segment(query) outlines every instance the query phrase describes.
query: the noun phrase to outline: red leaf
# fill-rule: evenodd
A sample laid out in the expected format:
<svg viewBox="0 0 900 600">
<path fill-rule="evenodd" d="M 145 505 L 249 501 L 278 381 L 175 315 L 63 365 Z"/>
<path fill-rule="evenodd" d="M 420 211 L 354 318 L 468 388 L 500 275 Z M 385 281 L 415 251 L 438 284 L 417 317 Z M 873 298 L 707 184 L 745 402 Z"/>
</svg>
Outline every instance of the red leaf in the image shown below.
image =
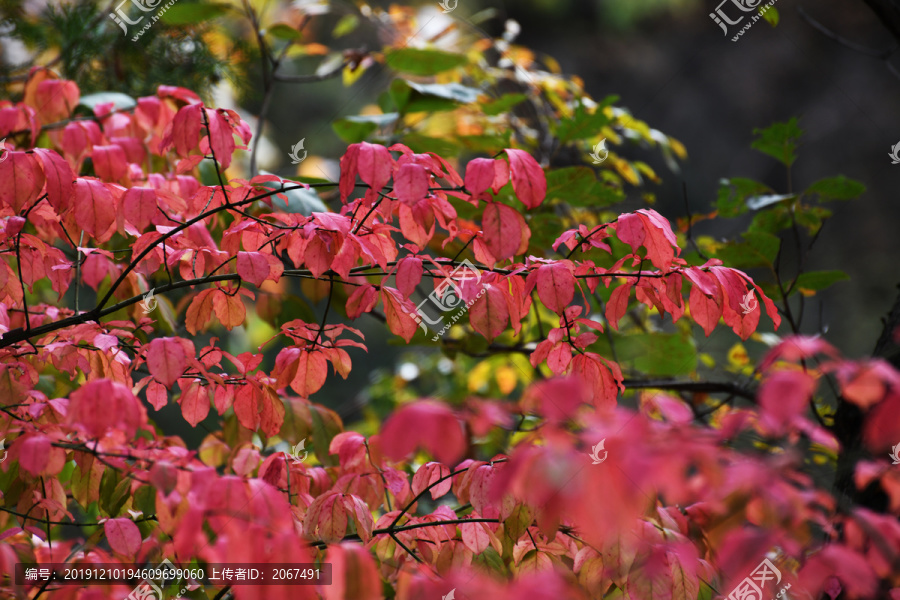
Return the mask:
<svg viewBox="0 0 900 600">
<path fill-rule="evenodd" d="M 16 214 L 26 205 L 36 200 L 44 184 L 45 178 L 44 173 L 36 159 L 31 155 L 24 152 L 8 151 L 4 160 L 0 165 L 0 206 L 5 205 L 11 207 Z"/>
<path fill-rule="evenodd" d="M 620 320 L 624 315 L 627 309 L 632 284 L 629 282 L 620 285 L 613 291 L 607 304 L 606 311 L 606 317 L 609 324 L 614 330 L 618 331 L 618 324 Z"/>
<path fill-rule="evenodd" d="M 398 199 L 403 202 L 416 202 L 425 198 L 428 194 L 428 188 L 429 184 L 427 174 L 423 166 L 413 163 L 406 163 L 401 165 L 396 174 L 394 184 L 394 190 Z"/>
<path fill-rule="evenodd" d="M 801 371 L 779 371 L 766 378 L 760 387 L 758 394 L 759 403 L 761 408 L 761 422 L 766 429 L 776 434 L 780 434 L 786 432 L 806 410 L 808 406 L 808 402 L 816 387 L 816 382 L 811 376 Z"/>
<path fill-rule="evenodd" d="M 546 196 L 547 184 L 544 172 L 534 158 L 524 150 L 507 149 L 506 152 L 508 156 L 513 188 L 517 196 L 527 208 L 532 209 L 540 205 Z"/>
<path fill-rule="evenodd" d="M 384 286 L 382 286 L 382 300 L 389 329 L 394 333 L 401 336 L 408 343 L 412 338 L 419 326 L 417 322 L 411 315 L 416 314 L 415 306 L 407 299 L 403 298 L 401 294 L 398 290 Z"/>
<path fill-rule="evenodd" d="M 237 253 L 237 259 L 236 263 L 237 273 L 244 279 L 252 283 L 258 287 L 268 278 L 270 270 L 269 264 L 265 255 L 259 252 L 244 252 L 242 251 Z"/>
<path fill-rule="evenodd" d="M 236 147 L 234 140 L 234 131 L 221 110 L 204 109 L 208 123 L 208 141 L 215 158 L 222 169 L 226 169 L 230 166 L 233 154 Z"/>
<path fill-rule="evenodd" d="M 501 288 L 501 284 L 486 284 L 481 297 L 471 307 L 469 313 L 470 322 L 473 328 L 490 342 L 503 333 L 509 321 L 509 312 L 506 295 Z"/>
<path fill-rule="evenodd" d="M 558 314 L 562 314 L 565 309 L 573 300 L 576 281 L 569 265 L 561 262 L 543 265 L 537 269 L 534 275 L 538 296 L 545 306 Z"/>
<path fill-rule="evenodd" d="M 451 410 L 444 404 L 430 400 L 422 400 L 403 406 L 387 420 L 382 429 L 380 437 L 383 451 L 390 459 L 398 461 L 404 459 L 416 448 L 421 448 L 426 450 L 443 464 L 453 464 L 462 457 L 466 449 L 466 441 L 459 421 Z"/>
<path fill-rule="evenodd" d="M 200 385 L 200 381 L 194 381 L 190 385 L 182 394 L 179 401 L 184 418 L 194 427 L 209 415 L 210 408 L 210 398 L 209 387 Z"/>
<path fill-rule="evenodd" d="M 495 177 L 494 159 L 482 158 L 477 158 L 470 161 L 466 166 L 465 181 L 465 189 L 473 196 L 477 196 L 491 187 Z"/>
<path fill-rule="evenodd" d="M 399 260 L 396 276 L 396 282 L 398 290 L 407 298 L 413 293 L 417 285 L 421 282 L 423 271 L 422 260 L 415 257 L 407 257 Z"/>
<path fill-rule="evenodd" d="M 178 111 L 168 128 L 166 134 L 160 143 L 160 152 L 164 151 L 167 147 L 173 146 L 177 154 L 182 157 L 187 157 L 193 149 L 198 148 L 201 125 L 201 103 L 184 106 Z"/>
<path fill-rule="evenodd" d="M 153 218 L 158 212 L 159 207 L 157 197 L 156 190 L 152 188 L 142 187 L 132 187 L 126 191 L 122 198 L 122 206 L 125 219 L 139 231 L 146 229 L 151 223 Z"/>
<path fill-rule="evenodd" d="M 19 466 L 33 476 L 38 476 L 43 472 L 49 463 L 52 446 L 49 438 L 43 435 L 38 434 L 36 435 L 29 435 L 22 440 L 19 450 Z"/>
<path fill-rule="evenodd" d="M 376 288 L 372 285 L 365 285 L 357 287 L 347 300 L 346 308 L 349 319 L 357 319 L 360 315 L 373 309 L 377 302 L 378 296 Z"/>
<path fill-rule="evenodd" d="M 155 338 L 148 344 L 146 352 L 146 359 L 149 371 L 157 381 L 169 388 L 184 372 L 188 364 L 188 358 L 194 359 L 193 345 L 190 341 L 169 337 Z M 189 358 L 186 351 L 189 347 L 191 355 Z"/>
<path fill-rule="evenodd" d="M 360 144 L 352 144 L 340 159 L 340 172 L 339 189 L 342 202 L 346 202 L 349 196 L 353 191 L 356 184 L 358 159 L 359 154 Z"/>
<path fill-rule="evenodd" d="M 524 253 L 527 249 L 531 233 L 521 213 L 503 204 L 494 202 L 488 205 L 485 209 L 482 220 L 482 226 L 486 245 L 493 256 L 499 261 Z"/>
<path fill-rule="evenodd" d="M 695 284 L 692 286 L 689 298 L 689 304 L 692 317 L 703 329 L 707 337 L 708 337 L 717 324 L 722 314 L 722 308 L 719 302 L 715 298 L 711 298 L 702 292 L 699 286 Z"/>
<path fill-rule="evenodd" d="M 97 145 L 92 148 L 91 155 L 96 175 L 101 179 L 108 181 L 119 181 L 123 179 L 127 173 L 128 165 L 124 150 L 120 147 L 116 145 Z"/>
<path fill-rule="evenodd" d="M 380 190 L 387 184 L 391 177 L 392 159 L 389 151 L 383 146 L 361 142 L 358 153 L 358 166 L 360 178 L 374 190 Z"/>
<path fill-rule="evenodd" d="M 117 518 L 113 519 L 108 519 L 104 524 L 104 532 L 111 548 L 115 553 L 129 558 L 134 559 L 140 550 L 142 542 L 140 531 L 136 525 L 131 520 L 123 518 Z"/>
<path fill-rule="evenodd" d="M 644 222 L 638 215 L 626 213 L 619 216 L 615 225 L 616 232 L 619 239 L 630 246 L 633 253 L 637 253 L 638 249 L 643 243 L 646 236 L 646 232 L 644 226 Z"/>
<path fill-rule="evenodd" d="M 423 490 L 428 489 L 432 499 L 437 499 L 450 492 L 453 481 L 450 476 L 451 470 L 446 466 L 437 462 L 428 462 L 417 470 L 412 480 L 412 490 L 414 494 L 419 495 Z"/>
<path fill-rule="evenodd" d="M 246 315 L 246 309 L 238 294 L 230 295 L 218 290 L 213 290 L 216 292 L 213 296 L 213 307 L 216 315 L 219 320 L 226 329 L 230 330 L 234 327 L 240 325 L 244 322 Z"/>
<path fill-rule="evenodd" d="M 111 229 L 116 218 L 115 202 L 111 193 L 102 182 L 96 179 L 78 178 L 75 183 L 75 206 L 74 210 L 76 224 L 102 243 L 113 237 Z"/>
<path fill-rule="evenodd" d="M 35 148 L 34 153 L 40 159 L 45 177 L 48 200 L 59 215 L 71 207 L 74 188 L 75 175 L 67 162 L 55 152 L 41 148 Z"/>
<path fill-rule="evenodd" d="M 299 356 L 296 376 L 291 382 L 291 388 L 304 398 L 308 397 L 320 389 L 326 380 L 327 374 L 327 361 L 321 352 L 311 352 L 303 351 Z"/>
<path fill-rule="evenodd" d="M 324 562 L 332 565 L 332 584 L 321 587 L 324 600 L 382 600 L 382 584 L 378 569 L 372 556 L 368 550 L 357 543 L 346 542 L 336 546 L 329 546 Z"/>
</svg>

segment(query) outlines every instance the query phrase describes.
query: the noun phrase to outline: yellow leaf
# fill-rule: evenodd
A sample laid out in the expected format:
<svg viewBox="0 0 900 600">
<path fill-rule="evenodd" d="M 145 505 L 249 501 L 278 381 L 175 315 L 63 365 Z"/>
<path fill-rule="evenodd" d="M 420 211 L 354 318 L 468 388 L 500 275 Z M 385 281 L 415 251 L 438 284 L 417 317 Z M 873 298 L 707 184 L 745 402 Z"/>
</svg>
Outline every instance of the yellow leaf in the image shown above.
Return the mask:
<svg viewBox="0 0 900 600">
<path fill-rule="evenodd" d="M 515 389 L 517 382 L 517 375 L 516 371 L 512 366 L 506 365 L 498 368 L 495 375 L 498 387 L 503 394 L 509 394 Z"/>
</svg>

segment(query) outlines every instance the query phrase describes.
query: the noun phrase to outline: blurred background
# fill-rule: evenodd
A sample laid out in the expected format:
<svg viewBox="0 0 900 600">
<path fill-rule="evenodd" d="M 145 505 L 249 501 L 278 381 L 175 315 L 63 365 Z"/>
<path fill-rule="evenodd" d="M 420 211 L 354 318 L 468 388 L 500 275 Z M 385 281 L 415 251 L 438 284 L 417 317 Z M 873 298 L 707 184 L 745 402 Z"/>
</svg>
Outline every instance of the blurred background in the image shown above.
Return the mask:
<svg viewBox="0 0 900 600">
<path fill-rule="evenodd" d="M 621 147 L 621 156 L 641 156 L 662 179 L 628 191 L 621 211 L 642 207 L 646 191 L 656 195 L 656 209 L 671 220 L 713 212 L 721 178 L 744 177 L 761 181 L 780 193 L 804 188 L 819 179 L 840 174 L 860 181 L 868 188 L 860 201 L 831 204 L 832 214 L 808 259 L 807 269 L 841 269 L 851 276 L 806 302 L 802 330 L 822 333 L 848 357 L 863 357 L 872 351 L 900 285 L 900 167 L 887 156 L 900 140 L 900 63 L 895 39 L 865 0 L 777 0 L 777 26 L 761 19 L 735 42 L 709 16 L 717 8 L 713 0 L 519 0 L 515 2 L 458 0 L 449 16 L 436 1 L 405 3 L 415 9 L 415 36 L 441 35 L 438 43 L 453 47 L 456 35 L 497 37 L 517 31 L 516 44 L 532 49 L 538 61 L 555 61 L 563 74 L 581 78 L 586 93 L 598 100 L 614 93 L 633 116 L 683 143 L 689 156 L 673 172 L 660 152 Z M 178 43 L 155 44 L 152 31 L 140 41 L 119 40 L 111 47 L 95 30 L 122 37 L 107 15 L 113 3 L 1 0 L 3 78 L 11 82 L 35 56 L 52 60 L 81 86 L 82 94 L 116 89 L 134 96 L 153 94 L 160 83 L 198 90 L 217 107 L 237 107 L 254 128 L 264 102 L 261 68 L 253 58 L 248 24 L 211 18 L 198 25 L 176 22 Z M 337 160 L 346 145 L 331 126 L 335 119 L 373 111 L 393 78 L 387 68 L 377 63 L 350 85 L 340 77 L 326 77 L 335 56 L 308 49 L 305 54 L 291 55 L 282 72 L 299 77 L 322 75 L 320 82 L 276 84 L 269 99 L 258 155 L 259 167 L 284 177 L 338 178 Z M 349 421 L 393 387 L 418 386 L 429 392 L 455 368 L 429 348 L 432 371 L 422 374 L 421 351 L 398 343 L 374 320 L 355 322 L 366 334 L 369 353 L 353 352 L 354 368 L 347 381 L 331 376 L 314 400 L 331 407 Z M 303 42 L 341 48 L 379 49 L 397 30 L 379 27 L 375 19 L 355 23 L 352 35 L 343 36 L 359 6 L 321 0 L 301 0 L 293 3 L 253 2 L 264 21 L 310 18 Z M 783 165 L 750 147 L 754 129 L 797 116 L 804 133 L 789 182 Z M 724 240 L 745 230 L 752 215 L 697 223 L 694 233 Z M 258 332 L 234 330 L 229 343 L 238 351 L 263 343 L 273 333 L 261 324 Z M 105 57 L 99 66 L 89 51 L 73 52 L 64 40 L 86 37 L 98 45 L 93 51 Z M 302 290 L 316 316 L 325 309 L 322 290 Z M 217 43 L 233 45 L 232 59 L 224 66 L 213 59 Z M 292 165 L 289 152 L 302 139 L 310 157 L 298 166 Z M 173 433 L 196 437 L 171 405 Z M 47 40 L 37 22 L 52 23 L 60 37 Z M 391 4 L 374 2 L 362 10 L 392 12 Z M 322 201 L 334 209 L 339 201 L 323 193 Z M 852 50 L 835 35 L 864 47 Z M 796 261 L 798 253 L 787 249 L 786 259 Z"/>
</svg>

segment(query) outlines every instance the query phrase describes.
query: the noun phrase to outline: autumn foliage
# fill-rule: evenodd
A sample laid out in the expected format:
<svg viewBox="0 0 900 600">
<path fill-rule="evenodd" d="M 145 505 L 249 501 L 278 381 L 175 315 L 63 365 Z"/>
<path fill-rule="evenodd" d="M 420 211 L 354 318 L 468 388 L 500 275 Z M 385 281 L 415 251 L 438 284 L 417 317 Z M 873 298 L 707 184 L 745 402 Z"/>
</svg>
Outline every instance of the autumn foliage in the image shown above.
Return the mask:
<svg viewBox="0 0 900 600">
<path fill-rule="evenodd" d="M 753 373 L 760 385 L 746 408 L 704 407 L 660 391 L 633 394 L 615 358 L 600 352 L 597 342 L 640 304 L 669 322 L 692 321 L 708 336 L 722 324 L 743 341 L 759 330 L 763 311 L 776 330 L 783 320 L 775 304 L 747 274 L 714 258 L 696 265 L 682 258 L 683 235 L 652 207 L 625 213 L 610 221 L 560 230 L 550 249 L 534 245 L 535 229 L 554 226 L 529 217 L 548 197 L 546 171 L 526 150 L 515 148 L 467 162 L 398 144 L 351 143 L 341 158 L 339 182 L 307 184 L 262 174 L 247 180 L 225 175 L 234 158 L 251 141 L 251 130 L 233 110 L 207 106 L 191 91 L 166 85 L 128 111 L 100 104 L 89 117 L 72 117 L 79 87 L 41 68 L 32 71 L 22 101 L 0 103 L 0 136 L 6 135 L 8 156 L 0 165 L 0 425 L 9 455 L 0 468 L 0 583 L 4 597 L 33 598 L 39 586 L 18 586 L 8 579 L 16 562 L 127 563 L 330 562 L 336 575 L 333 586 L 234 586 L 237 599 L 436 600 L 452 590 L 461 599 L 713 598 L 726 596 L 769 554 L 784 576 L 770 596 L 789 583 L 791 597 L 882 598 L 900 588 L 900 472 L 885 459 L 900 436 L 900 374 L 884 362 L 846 360 L 822 338 L 785 337 Z M 537 378 L 511 401 L 474 398 L 461 405 L 430 397 L 400 405 L 372 436 L 345 429 L 338 415 L 314 401 L 329 378 L 347 375 L 367 345 L 353 321 L 374 316 L 406 344 L 432 337 L 419 322 L 414 293 L 443 286 L 467 256 L 481 277 L 454 283 L 469 309 L 460 325 L 491 344 L 526 353 Z M 814 482 L 802 458 L 810 446 L 832 456 L 842 450 L 830 429 L 811 416 L 810 405 L 827 380 L 861 412 L 865 449 L 880 458 L 858 462 L 854 477 L 858 487 L 881 486 L 889 501 L 883 512 L 848 504 Z M 256 351 L 233 355 L 205 331 L 241 327 L 255 311 L 275 315 L 276 337 Z M 315 280 L 334 311 L 313 322 L 273 309 L 289 278 Z M 152 413 L 174 403 L 192 428 L 212 416 L 224 425 L 195 450 L 154 427 Z M 291 190 L 337 187 L 339 209 L 307 215 L 278 210 Z M 55 588 L 53 599 L 124 598 L 127 585 Z M 184 329 L 166 333 L 140 305 L 151 288 L 175 317 Z M 302 462 L 273 447 L 310 439 L 317 459 Z M 76 277 L 96 292 L 96 304 L 75 306 L 67 302 Z M 479 440 L 509 433 L 503 453 L 485 456 Z M 212 599 L 221 589 L 193 586 L 187 597 Z M 602 439 L 608 457 L 593 465 L 589 450 Z M 213 168 L 215 183 L 200 183 L 200 163 Z M 597 290 L 610 294 L 601 312 L 594 309 Z M 48 285 L 60 302 L 42 301 L 41 288 Z M 497 194 L 511 185 L 514 204 Z M 57 534 L 73 522 L 78 536 Z"/>
</svg>

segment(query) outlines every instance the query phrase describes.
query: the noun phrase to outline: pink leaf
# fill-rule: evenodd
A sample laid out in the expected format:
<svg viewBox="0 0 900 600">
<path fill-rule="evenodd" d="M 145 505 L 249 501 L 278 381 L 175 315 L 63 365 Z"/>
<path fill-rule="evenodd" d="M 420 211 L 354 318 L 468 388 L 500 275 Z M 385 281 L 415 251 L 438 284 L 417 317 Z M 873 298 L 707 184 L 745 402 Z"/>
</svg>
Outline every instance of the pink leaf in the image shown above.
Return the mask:
<svg viewBox="0 0 900 600">
<path fill-rule="evenodd" d="M 540 266 L 534 275 L 538 296 L 545 306 L 558 314 L 562 314 L 563 310 L 573 301 L 576 280 L 569 266 L 560 262 Z"/>
<path fill-rule="evenodd" d="M 417 286 L 421 281 L 423 273 L 422 259 L 414 257 L 407 257 L 399 261 L 396 276 L 397 289 L 408 299 Z"/>
<path fill-rule="evenodd" d="M 237 253 L 237 273 L 244 279 L 252 283 L 258 287 L 268 278 L 270 270 L 268 261 L 263 253 L 257 252 L 244 252 L 242 251 Z"/>
<path fill-rule="evenodd" d="M 153 217 L 158 213 L 159 207 L 157 197 L 156 190 L 152 188 L 142 187 L 134 187 L 127 190 L 122 198 L 122 208 L 125 219 L 141 232 L 151 224 Z"/>
<path fill-rule="evenodd" d="M 148 345 L 146 353 L 146 358 L 149 371 L 156 380 L 168 388 L 182 375 L 188 363 L 188 357 L 185 351 L 185 347 L 180 338 L 164 337 L 152 340 Z"/>
<path fill-rule="evenodd" d="M 482 220 L 482 225 L 485 242 L 490 252 L 498 261 L 513 257 L 526 251 L 531 234 L 522 214 L 508 206 L 495 202 L 489 204 L 485 209 Z"/>
<path fill-rule="evenodd" d="M 427 174 L 423 166 L 413 163 L 405 163 L 400 166 L 395 176 L 394 189 L 398 199 L 403 202 L 416 202 L 424 198 L 428 195 L 428 188 L 429 184 Z"/>
<path fill-rule="evenodd" d="M 540 205 L 546 196 L 547 188 L 546 176 L 537 161 L 529 154 L 523 150 L 507 149 L 506 152 L 509 158 L 509 164 L 513 187 L 517 197 L 523 202 L 527 208 L 532 209 Z"/>
<path fill-rule="evenodd" d="M 477 196 L 491 187 L 495 177 L 494 159 L 482 158 L 477 158 L 470 161 L 466 166 L 465 181 L 465 187 L 472 196 Z"/>
<path fill-rule="evenodd" d="M 442 463 L 451 464 L 459 460 L 466 450 L 466 441 L 459 421 L 451 410 L 444 404 L 430 400 L 421 400 L 402 407 L 388 419 L 381 431 L 381 444 L 386 455 L 393 460 L 402 460 L 418 447 L 428 451 Z"/>
<path fill-rule="evenodd" d="M 358 166 L 360 178 L 374 190 L 381 190 L 391 178 L 392 159 L 388 150 L 384 146 L 362 142 L 360 145 L 358 153 Z"/>
<path fill-rule="evenodd" d="M 117 554 L 134 559 L 141 548 L 142 539 L 139 528 L 131 520 L 123 518 L 116 518 L 105 521 L 104 528 L 107 540 L 112 550 Z"/>
</svg>

